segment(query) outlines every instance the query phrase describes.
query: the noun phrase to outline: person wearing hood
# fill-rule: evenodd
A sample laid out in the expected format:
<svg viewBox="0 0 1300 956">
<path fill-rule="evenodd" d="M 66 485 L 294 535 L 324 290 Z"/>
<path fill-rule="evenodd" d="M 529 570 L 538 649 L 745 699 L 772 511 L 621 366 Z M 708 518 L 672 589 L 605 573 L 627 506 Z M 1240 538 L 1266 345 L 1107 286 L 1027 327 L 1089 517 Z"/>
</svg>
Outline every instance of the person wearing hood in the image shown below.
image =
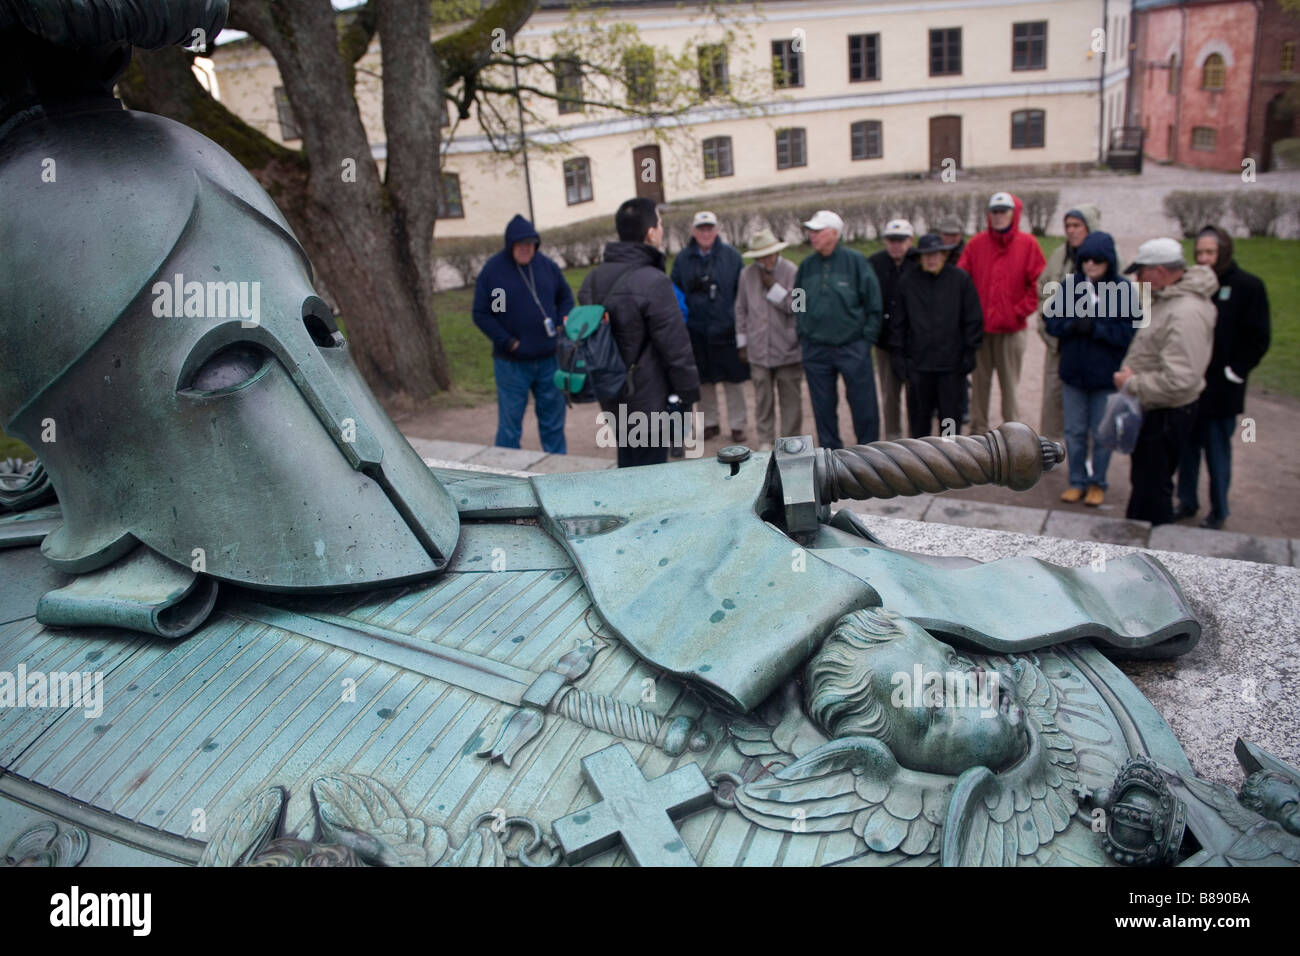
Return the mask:
<svg viewBox="0 0 1300 956">
<path fill-rule="evenodd" d="M 1038 308 L 1037 279 L 1047 264 L 1037 241 L 1031 234 L 1020 232 L 1022 201 L 1007 192 L 997 192 L 990 198 L 987 216 L 987 228 L 970 239 L 957 265 L 973 278 L 983 311 L 984 333 L 972 378 L 971 434 L 982 434 L 989 429 L 989 402 L 993 376 L 996 371 L 999 383 L 1003 421 L 1018 420 L 1020 413 L 1016 394 L 1026 342 L 1028 317 Z"/>
<path fill-rule="evenodd" d="M 1071 253 L 1076 266 L 1071 282 L 1055 284 L 1041 301 L 1046 336 L 1060 343 L 1057 361 L 1064 409 L 1063 429 L 1067 447 L 1070 487 L 1060 496 L 1063 502 L 1101 506 L 1108 485 L 1106 478 L 1111 451 L 1096 440 L 1108 399 L 1115 392 L 1114 377 L 1134 336 L 1134 316 L 1127 307 L 1133 300 L 1130 284 L 1120 272 L 1113 238 L 1107 233 L 1098 231 L 1089 233 Z M 1087 467 L 1091 437 L 1091 469 Z"/>
<path fill-rule="evenodd" d="M 516 214 L 505 228 L 504 249 L 488 259 L 477 277 L 472 313 L 474 323 L 492 342 L 498 409 L 497 447 L 520 448 L 522 425 L 530 391 L 534 395 L 542 449 L 549 453 L 566 454 L 564 397 L 552 380 L 557 369 L 556 338 L 574 303 L 572 292 L 557 263 L 538 251 L 542 240 L 530 221 Z"/>
<path fill-rule="evenodd" d="M 1209 225 L 1198 234 L 1195 247 L 1196 262 L 1214 269 L 1220 286 L 1213 300 L 1217 313 L 1212 356 L 1206 372 L 1206 386 L 1200 397 L 1192 436 L 1185 446 L 1178 474 L 1179 518 L 1193 517 L 1199 512 L 1197 497 L 1201 453 L 1203 449 L 1209 475 L 1210 511 L 1200 526 L 1220 530 L 1229 514 L 1227 498 L 1231 475 L 1231 448 L 1238 416 L 1243 413 L 1247 376 L 1268 350 L 1270 343 L 1270 314 L 1266 288 L 1259 278 L 1239 268 L 1233 256 L 1233 240 L 1225 230 Z"/>
<path fill-rule="evenodd" d="M 1078 248 L 1085 238 L 1100 227 L 1100 212 L 1097 206 L 1090 204 L 1081 204 L 1066 212 L 1063 220 L 1064 242 L 1054 250 L 1038 280 L 1039 307 L 1036 325 L 1039 334 L 1047 349 L 1045 361 L 1039 433 L 1050 437 L 1063 435 L 1065 429 L 1061 380 L 1058 373 L 1059 363 L 1059 339 L 1047 331 L 1042 307 L 1050 293 L 1047 284 L 1064 282 L 1067 276 L 1078 272 Z M 1116 256 L 1117 275 L 1123 272 L 1123 262 Z"/>
<path fill-rule="evenodd" d="M 922 236 L 915 252 L 920 265 L 906 270 L 898 281 L 890 326 L 890 357 L 896 377 L 906 385 L 910 437 L 919 438 L 931 434 L 931 422 L 937 411 L 941 436 L 959 435 L 965 376 L 973 369 L 982 336 L 983 320 L 979 299 L 969 274 L 947 263 L 946 256 L 952 250 L 935 232 Z"/>
<path fill-rule="evenodd" d="M 1196 421 L 1197 400 L 1205 386 L 1205 373 L 1213 352 L 1216 311 L 1211 299 L 1219 285 L 1212 269 L 1198 264 L 1187 269 L 1180 242 L 1167 237 L 1144 241 L 1127 273 L 1136 273 L 1139 283 L 1150 285 L 1151 305 L 1128 348 L 1122 367 L 1113 376 L 1114 385 L 1138 399 L 1144 418 L 1131 459 L 1131 495 L 1126 512 L 1127 518 L 1148 521 L 1157 526 L 1175 520 L 1172 502 L 1174 474 Z"/>
</svg>

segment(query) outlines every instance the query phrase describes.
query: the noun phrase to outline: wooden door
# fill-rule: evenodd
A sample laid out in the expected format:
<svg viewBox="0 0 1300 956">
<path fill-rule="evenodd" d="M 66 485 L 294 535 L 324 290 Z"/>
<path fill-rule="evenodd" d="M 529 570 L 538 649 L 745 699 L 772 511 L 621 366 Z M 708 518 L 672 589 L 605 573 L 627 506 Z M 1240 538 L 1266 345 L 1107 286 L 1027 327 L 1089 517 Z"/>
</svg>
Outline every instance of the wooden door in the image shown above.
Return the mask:
<svg viewBox="0 0 1300 956">
<path fill-rule="evenodd" d="M 955 168 L 960 169 L 962 164 L 961 153 L 962 128 L 961 117 L 955 115 L 935 116 L 930 118 L 930 167 L 932 171 L 942 171 L 945 167 L 944 160 L 949 159 L 955 161 Z"/>
<path fill-rule="evenodd" d="M 654 144 L 637 147 L 633 150 L 635 189 L 637 196 L 649 198 L 660 204 L 665 202 L 663 183 L 663 170 L 659 146 Z"/>
</svg>

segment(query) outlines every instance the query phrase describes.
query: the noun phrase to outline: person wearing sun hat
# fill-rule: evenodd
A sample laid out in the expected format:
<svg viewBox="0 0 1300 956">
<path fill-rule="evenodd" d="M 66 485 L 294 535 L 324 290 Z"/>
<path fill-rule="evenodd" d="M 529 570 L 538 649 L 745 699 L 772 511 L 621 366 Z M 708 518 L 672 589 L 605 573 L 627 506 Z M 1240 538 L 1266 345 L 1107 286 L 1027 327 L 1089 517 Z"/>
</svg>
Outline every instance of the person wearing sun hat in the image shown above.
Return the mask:
<svg viewBox="0 0 1300 956">
<path fill-rule="evenodd" d="M 893 219 L 886 224 L 881 236 L 885 247 L 868 258 L 875 272 L 880 285 L 883 307 L 881 332 L 877 342 L 874 358 L 880 389 L 884 439 L 893 440 L 902 437 L 901 412 L 901 400 L 904 383 L 894 375 L 889 353 L 889 326 L 900 277 L 904 272 L 916 267 L 916 259 L 910 255 L 914 233 L 911 223 L 904 219 Z"/>
<path fill-rule="evenodd" d="M 920 267 L 908 270 L 899 280 L 890 329 L 890 355 L 896 376 L 906 382 L 910 434 L 915 439 L 931 434 L 931 422 L 937 412 L 940 436 L 959 435 L 965 376 L 974 366 L 983 333 L 983 317 L 980 302 L 970 275 L 945 261 L 952 247 L 934 232 L 922 236 L 915 251 Z"/>
<path fill-rule="evenodd" d="M 779 254 L 789 244 L 778 240 L 770 229 L 761 229 L 753 235 L 743 257 L 755 260 L 741 272 L 736 304 L 736 340 L 743 359 L 749 362 L 754 391 L 756 427 L 761 451 L 771 450 L 777 435 L 796 436 L 802 433 L 802 389 L 803 369 L 791 295 L 797 270 L 793 263 Z M 780 412 L 780 429 L 776 431 L 774 393 Z"/>
</svg>

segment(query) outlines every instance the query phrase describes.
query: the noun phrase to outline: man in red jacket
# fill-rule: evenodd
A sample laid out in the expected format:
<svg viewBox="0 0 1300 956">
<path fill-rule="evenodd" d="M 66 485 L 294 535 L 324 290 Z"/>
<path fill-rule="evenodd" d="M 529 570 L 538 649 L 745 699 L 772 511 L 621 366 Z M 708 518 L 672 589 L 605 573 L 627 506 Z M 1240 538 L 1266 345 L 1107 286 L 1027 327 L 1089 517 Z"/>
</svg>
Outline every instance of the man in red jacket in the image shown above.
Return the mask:
<svg viewBox="0 0 1300 956">
<path fill-rule="evenodd" d="M 972 376 L 971 434 L 982 434 L 989 429 L 989 402 L 993 373 L 997 373 L 1001 395 L 1003 421 L 1019 420 L 1019 411 L 1016 393 L 1027 336 L 1027 318 L 1038 306 L 1037 279 L 1047 264 L 1037 241 L 1031 234 L 1020 232 L 1022 201 L 1007 192 L 998 192 L 990 199 L 987 217 L 988 228 L 969 239 L 957 265 L 973 278 L 983 312 L 984 334 Z"/>
</svg>

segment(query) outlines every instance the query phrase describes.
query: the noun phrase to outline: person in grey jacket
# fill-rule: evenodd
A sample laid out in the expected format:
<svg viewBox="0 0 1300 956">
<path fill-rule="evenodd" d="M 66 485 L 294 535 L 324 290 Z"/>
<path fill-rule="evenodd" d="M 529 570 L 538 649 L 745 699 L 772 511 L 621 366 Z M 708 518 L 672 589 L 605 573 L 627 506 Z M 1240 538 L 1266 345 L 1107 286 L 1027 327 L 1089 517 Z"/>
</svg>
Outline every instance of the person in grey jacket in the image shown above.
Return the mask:
<svg viewBox="0 0 1300 956">
<path fill-rule="evenodd" d="M 677 396 L 683 406 L 690 406 L 700 398 L 699 379 L 687 330 L 672 285 L 665 272 L 662 220 L 653 201 L 641 196 L 623 203 L 614 216 L 619 240 L 606 244 L 602 265 L 588 273 L 579 291 L 580 304 L 603 304 L 610 315 L 611 326 L 622 357 L 628 368 L 631 394 L 615 402 L 601 402 L 602 410 L 624 421 L 633 411 L 649 415 L 666 412 L 671 394 Z M 654 435 L 640 447 L 626 447 L 620 440 L 617 451 L 618 467 L 666 463 L 669 449 L 668 436 Z"/>
<path fill-rule="evenodd" d="M 797 270 L 793 263 L 778 254 L 789 244 L 778 241 L 769 228 L 755 233 L 743 256 L 757 260 L 741 271 L 735 310 L 737 343 L 743 360 L 749 362 L 754 389 L 756 426 L 761 450 L 771 451 L 775 440 L 774 390 L 780 406 L 780 436 L 798 436 L 802 430 L 802 388 L 803 370 L 791 295 Z"/>
</svg>

